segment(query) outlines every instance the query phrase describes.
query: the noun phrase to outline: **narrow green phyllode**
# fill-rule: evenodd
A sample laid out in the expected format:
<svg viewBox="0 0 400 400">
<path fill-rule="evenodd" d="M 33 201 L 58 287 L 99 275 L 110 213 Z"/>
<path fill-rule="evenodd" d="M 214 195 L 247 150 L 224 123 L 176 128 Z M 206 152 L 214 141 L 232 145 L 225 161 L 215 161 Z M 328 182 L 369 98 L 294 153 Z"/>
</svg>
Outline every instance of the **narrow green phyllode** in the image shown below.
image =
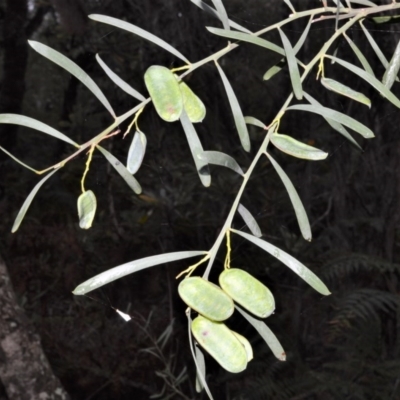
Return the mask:
<svg viewBox="0 0 400 400">
<path fill-rule="evenodd" d="M 215 321 L 223 321 L 229 318 L 234 313 L 234 305 L 232 299 L 220 288 L 216 285 L 200 277 L 190 277 L 185 279 L 179 284 L 178 291 L 181 298 L 188 306 L 209 319 Z"/>
</svg>

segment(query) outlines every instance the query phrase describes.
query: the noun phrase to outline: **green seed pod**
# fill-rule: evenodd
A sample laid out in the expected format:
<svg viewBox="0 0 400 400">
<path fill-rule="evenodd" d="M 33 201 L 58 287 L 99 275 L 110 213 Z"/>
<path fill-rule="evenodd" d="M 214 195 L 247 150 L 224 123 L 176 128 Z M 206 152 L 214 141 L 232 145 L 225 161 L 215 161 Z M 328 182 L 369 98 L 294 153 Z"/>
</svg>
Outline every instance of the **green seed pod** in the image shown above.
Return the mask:
<svg viewBox="0 0 400 400">
<path fill-rule="evenodd" d="M 232 332 L 238 339 L 244 347 L 246 352 L 248 362 L 252 360 L 253 358 L 253 352 L 252 347 L 249 341 L 243 336 L 236 332 L 232 331 Z"/>
<path fill-rule="evenodd" d="M 206 114 L 206 109 L 203 102 L 201 100 L 189 87 L 185 82 L 181 81 L 180 80 L 179 84 L 183 98 L 184 108 L 189 118 L 192 123 L 202 122 Z M 175 75 L 177 79 L 179 78 Z"/>
<path fill-rule="evenodd" d="M 237 373 L 246 369 L 248 360 L 245 348 L 235 334 L 224 324 L 220 322 L 213 322 L 201 316 L 199 316 L 193 320 L 191 328 L 193 334 L 198 343 L 226 370 L 233 373 Z"/>
<path fill-rule="evenodd" d="M 190 277 L 185 279 L 179 284 L 178 291 L 181 298 L 188 306 L 209 319 L 215 321 L 223 321 L 230 317 L 234 311 L 234 305 L 232 299 L 216 285 L 200 277 Z"/>
<path fill-rule="evenodd" d="M 150 66 L 147 70 L 144 76 L 145 83 L 157 112 L 162 119 L 168 122 L 172 122 L 178 120 L 183 110 L 183 100 L 181 91 L 178 83 L 173 73 L 168 68 L 161 66 Z"/>
<path fill-rule="evenodd" d="M 264 318 L 272 314 L 275 308 L 275 303 L 273 295 L 267 287 L 244 270 L 238 269 L 226 269 L 219 275 L 219 283 L 223 290 L 239 304 L 252 313 L 260 318 Z"/>
<path fill-rule="evenodd" d="M 83 192 L 79 197 L 77 205 L 78 209 L 79 223 L 80 228 L 87 229 L 91 227 L 95 214 L 97 206 L 97 202 L 94 193 L 90 190 Z"/>
</svg>

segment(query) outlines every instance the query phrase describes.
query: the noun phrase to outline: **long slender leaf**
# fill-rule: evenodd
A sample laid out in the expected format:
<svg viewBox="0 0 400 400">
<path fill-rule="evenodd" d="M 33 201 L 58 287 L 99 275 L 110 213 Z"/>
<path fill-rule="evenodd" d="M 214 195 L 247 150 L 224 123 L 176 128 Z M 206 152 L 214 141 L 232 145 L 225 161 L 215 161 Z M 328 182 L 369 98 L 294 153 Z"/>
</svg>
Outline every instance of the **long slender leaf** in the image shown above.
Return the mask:
<svg viewBox="0 0 400 400">
<path fill-rule="evenodd" d="M 362 69 L 354 65 L 336 57 L 326 56 L 330 58 L 335 60 L 334 61 L 346 68 L 357 75 L 363 79 L 376 89 L 380 93 L 385 97 L 397 107 L 400 108 L 400 101 L 387 87 L 374 77 Z"/>
<path fill-rule="evenodd" d="M 259 120 L 255 118 L 250 116 L 245 116 L 247 117 L 244 117 L 246 124 L 249 124 L 257 126 L 264 129 L 267 129 L 266 125 Z"/>
<path fill-rule="evenodd" d="M 371 103 L 370 99 L 366 97 L 363 93 L 358 92 L 346 86 L 339 82 L 332 79 L 321 77 L 321 84 L 329 90 L 347 97 L 366 105 L 366 106 L 371 107 Z"/>
<path fill-rule="evenodd" d="M 219 18 L 218 14 L 215 9 L 209 6 L 201 0 L 190 0 L 191 2 L 201 9 L 206 12 L 210 15 L 218 19 Z M 233 28 L 240 31 L 248 33 L 251 33 L 251 31 L 244 27 L 231 20 L 229 20 L 229 25 Z"/>
<path fill-rule="evenodd" d="M 240 139 L 242 146 L 245 151 L 249 152 L 251 147 L 250 140 L 245 120 L 244 119 L 242 111 L 238 101 L 229 81 L 226 76 L 224 72 L 216 61 L 216 65 L 219 72 L 225 88 L 232 111 L 235 123 Z"/>
<path fill-rule="evenodd" d="M 218 165 L 221 166 L 226 167 L 243 176 L 244 172 L 234 158 L 224 153 L 216 151 L 205 151 L 200 154 L 200 158 L 205 160 L 210 164 Z"/>
<path fill-rule="evenodd" d="M 306 111 L 321 115 L 344 125 L 359 133 L 365 138 L 369 139 L 374 137 L 373 132 L 369 128 L 362 124 L 358 121 L 344 114 L 339 112 L 332 109 L 321 106 L 313 105 L 307 105 L 301 104 L 288 107 L 287 110 L 295 110 Z"/>
<path fill-rule="evenodd" d="M 250 241 L 264 250 L 279 260 L 288 267 L 307 283 L 318 292 L 323 295 L 327 295 L 331 294 L 325 284 L 310 270 L 296 259 L 287 253 L 273 245 L 261 239 L 257 238 L 252 235 L 233 229 L 231 231 L 241 236 Z"/>
<path fill-rule="evenodd" d="M 115 18 L 103 15 L 95 14 L 90 14 L 89 18 L 96 21 L 111 25 L 135 34 L 145 39 L 150 41 L 179 58 L 185 62 L 190 63 L 188 59 L 177 50 L 166 42 L 158 37 L 145 30 L 125 21 Z"/>
<path fill-rule="evenodd" d="M 208 163 L 202 155 L 204 151 L 195 129 L 192 123 L 184 110 L 183 109 L 180 119 L 194 160 L 199 177 L 202 183 L 205 187 L 209 187 L 211 183 L 211 178 Z"/>
<path fill-rule="evenodd" d="M 18 163 L 27 169 L 38 174 L 40 173 L 40 171 L 33 168 L 23 162 L 16 157 L 12 154 L 2 147 L 0 145 L 0 150 L 4 152 L 6 154 L 16 162 Z"/>
<path fill-rule="evenodd" d="M 188 329 L 189 343 L 193 359 L 196 366 L 196 375 L 200 382 L 202 386 L 205 390 L 210 400 L 213 400 L 213 397 L 208 386 L 205 378 L 205 374 L 203 374 L 202 367 L 200 364 L 198 364 L 197 358 L 195 353 L 193 341 L 192 334 L 191 330 L 192 320 L 190 316 L 190 309 L 187 309 L 186 313 L 188 320 Z"/>
<path fill-rule="evenodd" d="M 206 27 L 207 30 L 216 35 L 232 39 L 243 41 L 257 45 L 268 49 L 278 53 L 285 56 L 285 52 L 283 48 L 274 44 L 274 43 L 250 34 L 238 32 L 211 27 Z"/>
<path fill-rule="evenodd" d="M 78 143 L 75 142 L 65 135 L 51 127 L 37 120 L 23 115 L 15 114 L 0 114 L 0 123 L 7 124 L 14 124 L 31 128 L 42 132 L 73 145 L 76 147 L 80 147 Z"/>
<path fill-rule="evenodd" d="M 195 350 L 196 364 L 198 365 L 201 376 L 204 377 L 206 376 L 206 368 L 204 355 L 202 351 L 200 350 L 199 346 L 195 346 Z M 196 371 L 196 391 L 199 393 L 203 390 L 204 386 L 203 386 L 200 378 L 199 377 L 199 372 Z"/>
<path fill-rule="evenodd" d="M 282 346 L 279 341 L 275 335 L 265 323 L 255 318 L 239 307 L 236 304 L 235 307 L 242 315 L 255 329 L 260 335 L 266 343 L 271 350 L 275 357 L 281 361 L 286 361 L 286 354 Z"/>
<path fill-rule="evenodd" d="M 324 118 L 331 127 L 338 132 L 348 140 L 360 150 L 362 151 L 362 149 L 359 145 L 345 128 L 343 125 L 329 118 L 325 117 Z M 320 106 L 322 106 L 319 102 L 307 93 L 303 91 L 304 96 L 310 104 Z"/>
<path fill-rule="evenodd" d="M 253 216 L 247 208 L 246 208 L 241 204 L 240 203 L 237 209 L 237 210 L 243 219 L 252 234 L 257 237 L 261 237 L 262 233 L 260 228 L 257 222 Z"/>
<path fill-rule="evenodd" d="M 66 70 L 84 84 L 97 98 L 104 106 L 115 119 L 116 117 L 115 112 L 105 96 L 99 87 L 85 71 L 75 63 L 64 55 L 48 46 L 38 42 L 29 40 L 28 42 L 33 49 L 40 54 Z"/>
<path fill-rule="evenodd" d="M 119 160 L 109 152 L 101 146 L 97 145 L 96 147 L 104 156 L 125 181 L 128 185 L 136 194 L 139 194 L 143 191 L 139 183 Z"/>
<path fill-rule="evenodd" d="M 97 53 L 96 55 L 96 60 L 97 60 L 99 64 L 107 75 L 115 84 L 128 94 L 140 101 L 144 101 L 145 97 L 133 88 L 109 68 L 100 57 Z"/>
<path fill-rule="evenodd" d="M 372 76 L 376 76 L 375 75 L 371 66 L 367 60 L 366 58 L 358 47 L 345 32 L 344 36 L 355 54 L 366 72 L 370 73 Z"/>
<path fill-rule="evenodd" d="M 132 261 L 110 269 L 93 277 L 77 286 L 73 292 L 76 295 L 83 295 L 92 291 L 109 283 L 127 275 L 131 274 L 150 267 L 175 261 L 193 257 L 206 254 L 208 252 L 202 251 L 182 251 L 180 252 L 167 253 L 143 258 L 138 260 Z"/>
<path fill-rule="evenodd" d="M 300 100 L 303 98 L 302 86 L 300 74 L 295 56 L 295 54 L 290 42 L 287 37 L 285 33 L 279 28 L 278 29 L 284 48 L 288 65 L 290 77 L 294 94 L 297 99 Z"/>
<path fill-rule="evenodd" d="M 58 171 L 61 167 L 59 167 L 44 177 L 37 183 L 24 202 L 14 222 L 12 229 L 12 233 L 15 233 L 18 229 L 28 210 L 34 198 L 41 187 L 50 177 Z"/>
<path fill-rule="evenodd" d="M 276 133 L 273 133 L 270 138 L 275 147 L 285 153 L 298 158 L 309 160 L 324 160 L 329 154 L 323 151 L 296 140 L 290 136 Z"/>
<path fill-rule="evenodd" d="M 308 35 L 312 22 L 314 15 L 311 15 L 308 23 L 303 31 L 303 32 L 293 49 L 294 54 L 297 54 L 303 45 Z M 263 79 L 264 80 L 268 80 L 276 74 L 282 70 L 282 69 L 286 64 L 285 59 L 281 59 L 278 63 L 273 66 L 264 74 Z"/>
<path fill-rule="evenodd" d="M 382 83 L 389 89 L 393 86 L 394 82 L 397 77 L 400 67 L 400 41 L 399 41 L 394 52 L 394 53 L 388 66 L 383 77 Z"/>
<path fill-rule="evenodd" d="M 265 153 L 268 158 L 282 181 L 293 205 L 298 222 L 302 235 L 306 241 L 311 241 L 312 237 L 311 229 L 306 211 L 296 190 L 290 179 L 284 171 L 274 159 L 267 153 Z"/>
<path fill-rule="evenodd" d="M 283 0 L 288 6 L 293 13 L 295 14 L 296 12 L 291 2 L 289 1 L 291 0 Z"/>
<path fill-rule="evenodd" d="M 375 53 L 381 62 L 385 69 L 387 69 L 389 63 L 378 45 L 371 35 L 369 31 L 365 28 L 362 22 L 363 21 L 360 21 L 360 25 L 367 39 Z"/>
<path fill-rule="evenodd" d="M 224 27 L 224 29 L 230 30 L 230 28 L 228 16 L 224 6 L 222 2 L 222 0 L 211 0 L 214 5 L 218 15 L 218 17 L 221 21 Z"/>
</svg>

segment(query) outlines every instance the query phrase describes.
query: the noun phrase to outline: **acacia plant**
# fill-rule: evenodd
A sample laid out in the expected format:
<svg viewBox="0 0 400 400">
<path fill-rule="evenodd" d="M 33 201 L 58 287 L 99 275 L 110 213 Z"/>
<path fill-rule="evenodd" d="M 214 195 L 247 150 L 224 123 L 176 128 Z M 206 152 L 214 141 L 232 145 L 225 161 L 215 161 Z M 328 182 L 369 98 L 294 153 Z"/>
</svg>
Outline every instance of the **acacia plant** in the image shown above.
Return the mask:
<svg viewBox="0 0 400 400">
<path fill-rule="evenodd" d="M 242 182 L 218 236 L 210 249 L 164 253 L 132 261 L 108 270 L 80 284 L 74 291 L 74 295 L 83 295 L 119 278 L 146 268 L 174 261 L 197 257 L 202 257 L 179 274 L 177 278 L 184 278 L 179 285 L 179 294 L 188 306 L 187 312 L 189 341 L 197 372 L 197 390 L 207 390 L 208 397 L 213 398 L 205 380 L 205 360 L 201 349 L 205 350 L 230 372 L 243 371 L 253 356 L 251 346 L 247 339 L 229 329 L 225 322 L 232 314 L 235 308 L 258 332 L 279 360 L 285 361 L 285 353 L 278 339 L 262 320 L 274 311 L 274 299 L 272 293 L 249 273 L 231 266 L 231 235 L 238 235 L 254 244 L 281 261 L 320 294 L 329 295 L 329 290 L 315 274 L 298 260 L 282 250 L 262 239 L 262 233 L 255 219 L 240 200 L 257 164 L 263 157 L 272 165 L 283 184 L 292 203 L 302 236 L 307 242 L 312 240 L 310 224 L 302 202 L 288 175 L 271 155 L 270 145 L 288 155 L 310 161 L 324 160 L 329 154 L 281 132 L 279 124 L 288 112 L 314 113 L 324 118 L 331 128 L 343 136 L 355 147 L 362 149 L 347 129 L 367 139 L 375 137 L 370 128 L 350 116 L 321 104 L 307 93 L 306 80 L 310 76 L 320 80 L 322 90 L 329 90 L 353 100 L 362 106 L 371 107 L 371 101 L 362 93 L 326 76 L 325 67 L 327 63 L 334 63 L 334 67 L 365 81 L 396 106 L 400 108 L 400 101 L 390 90 L 397 76 L 400 65 L 399 45 L 395 50 L 392 59 L 388 61 L 371 35 L 364 25 L 366 18 L 378 24 L 389 22 L 393 17 L 388 13 L 400 8 L 400 4 L 393 0 L 390 4 L 378 5 L 368 0 L 322 1 L 321 7 L 298 12 L 289 0 L 283 0 L 290 9 L 288 18 L 254 33 L 230 20 L 221 0 L 212 0 L 214 8 L 199 0 L 190 0 L 193 4 L 217 18 L 224 28 L 205 27 L 213 34 L 227 39 L 227 44 L 220 50 L 199 61 L 191 62 L 183 54 L 160 38 L 128 22 L 103 15 L 89 15 L 92 20 L 125 30 L 146 39 L 174 56 L 183 65 L 173 69 L 158 65 L 148 66 L 147 71 L 134 71 L 143 75 L 150 97 L 144 96 L 113 72 L 97 54 L 96 59 L 106 74 L 118 87 L 139 101 L 135 107 L 118 116 L 99 87 L 79 66 L 57 51 L 41 43 L 29 41 L 32 48 L 76 77 L 96 96 L 113 117 L 114 122 L 86 143 L 80 144 L 44 123 L 26 116 L 11 114 L 0 114 L 0 122 L 25 126 L 62 140 L 77 148 L 68 157 L 41 171 L 33 169 L 2 148 L 11 157 L 20 164 L 38 174 L 46 174 L 33 189 L 20 209 L 12 228 L 13 232 L 17 231 L 34 197 L 46 181 L 80 153 L 87 152 L 87 160 L 80 184 L 82 192 L 78 199 L 79 226 L 85 230 L 91 227 L 96 211 L 96 195 L 85 187 L 85 179 L 90 170 L 93 153 L 99 150 L 136 194 L 140 194 L 142 189 L 135 177 L 145 155 L 147 139 L 145 126 L 139 126 L 141 115 L 153 104 L 160 118 L 169 123 L 179 120 L 186 136 L 200 181 L 206 187 L 211 186 L 210 163 L 231 169 L 242 177 Z M 262 117 L 246 116 L 219 61 L 227 54 L 235 51 L 238 46 L 258 46 L 260 51 L 275 52 L 282 57 L 281 61 L 265 72 L 263 80 L 273 79 L 282 69 L 288 69 L 291 88 L 277 115 L 271 120 L 264 122 Z M 215 65 L 224 86 L 240 142 L 245 152 L 252 152 L 247 125 L 254 125 L 263 131 L 264 136 L 249 165 L 243 168 L 228 154 L 217 151 L 205 151 L 193 125 L 205 119 L 207 111 L 202 101 L 185 83 L 185 77 L 208 63 Z M 336 26 L 333 34 L 314 55 L 307 54 L 310 61 L 304 62 L 296 56 L 307 40 L 310 27 L 325 21 Z M 382 78 L 376 76 L 369 62 L 347 33 L 352 27 L 359 27 L 386 71 Z M 100 145 L 103 141 L 130 134 L 135 130 L 128 153 L 126 166 Z M 226 247 L 225 262 L 219 278 L 220 287 L 209 282 L 209 276 L 219 249 Z M 287 26 L 300 19 L 307 19 L 307 25 L 294 45 L 290 42 L 284 31 Z M 357 65 L 338 57 L 335 50 L 338 40 L 344 38 L 357 60 Z M 240 214 L 249 229 L 250 234 L 233 228 L 233 219 L 236 213 Z M 281 42 L 275 43 L 263 38 L 268 32 L 277 31 Z M 129 119 L 133 119 L 125 132 L 120 132 L 119 125 Z M 201 265 L 206 267 L 201 277 L 198 269 Z M 200 314 L 192 321 L 192 312 Z M 215 99 L 218 103 L 226 99 Z"/>
</svg>

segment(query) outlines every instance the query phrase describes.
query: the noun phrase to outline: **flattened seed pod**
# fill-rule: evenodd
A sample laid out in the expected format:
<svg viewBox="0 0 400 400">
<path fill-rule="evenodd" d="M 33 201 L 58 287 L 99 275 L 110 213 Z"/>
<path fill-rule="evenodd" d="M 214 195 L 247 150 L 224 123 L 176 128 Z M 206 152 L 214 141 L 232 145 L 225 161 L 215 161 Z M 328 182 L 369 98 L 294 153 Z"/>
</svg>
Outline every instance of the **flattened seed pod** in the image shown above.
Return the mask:
<svg viewBox="0 0 400 400">
<path fill-rule="evenodd" d="M 238 269 L 226 269 L 219 275 L 219 283 L 223 290 L 239 304 L 252 313 L 260 318 L 264 318 L 272 314 L 275 308 L 275 303 L 273 295 L 267 287 L 244 270 Z"/>
<path fill-rule="evenodd" d="M 179 284 L 178 291 L 181 298 L 188 306 L 209 319 L 215 321 L 223 321 L 230 317 L 234 311 L 234 305 L 232 299 L 220 288 L 216 285 L 200 277 L 190 277 L 185 279 Z"/>
<path fill-rule="evenodd" d="M 189 118 L 192 123 L 202 122 L 205 117 L 206 113 L 206 109 L 203 102 L 201 100 L 189 87 L 185 82 L 181 81 L 179 84 L 182 93 L 183 99 L 184 108 Z"/>
<path fill-rule="evenodd" d="M 178 120 L 183 110 L 183 100 L 181 91 L 178 83 L 173 73 L 168 68 L 161 66 L 150 66 L 147 70 L 144 76 L 145 83 L 157 112 L 162 119 L 168 122 L 172 122 Z"/>
<path fill-rule="evenodd" d="M 199 316 L 193 320 L 191 328 L 193 334 L 198 343 L 226 370 L 233 373 L 238 373 L 246 369 L 248 360 L 245 348 L 235 334 L 224 323 L 211 321 L 201 316 Z"/>
<path fill-rule="evenodd" d="M 90 190 L 83 192 L 79 197 L 77 205 L 78 209 L 79 223 L 80 228 L 87 229 L 91 227 L 95 214 L 97 206 L 97 202 L 94 193 Z"/>
</svg>

